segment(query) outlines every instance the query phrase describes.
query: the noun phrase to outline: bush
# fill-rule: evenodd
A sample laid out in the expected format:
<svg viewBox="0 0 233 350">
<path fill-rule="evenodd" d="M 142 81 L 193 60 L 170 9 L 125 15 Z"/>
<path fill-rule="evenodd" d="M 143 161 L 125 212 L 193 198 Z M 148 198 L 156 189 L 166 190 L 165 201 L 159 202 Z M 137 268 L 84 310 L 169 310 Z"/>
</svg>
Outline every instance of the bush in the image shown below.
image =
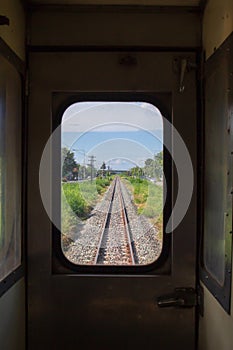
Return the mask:
<svg viewBox="0 0 233 350">
<path fill-rule="evenodd" d="M 158 236 L 161 240 L 163 233 L 163 187 L 155 184 L 145 179 L 136 178 L 128 177 L 127 180 L 129 181 L 127 187 L 129 187 L 133 194 L 133 199 L 135 204 L 137 208 L 138 215 L 143 215 L 150 219 L 151 223 L 157 228 Z"/>
<path fill-rule="evenodd" d="M 142 214 L 146 216 L 146 217 L 158 219 L 162 212 L 163 204 L 163 188 L 160 186 L 158 186 L 145 179 L 128 177 L 128 178 L 133 188 L 134 203 L 138 206 L 138 214 Z"/>
<path fill-rule="evenodd" d="M 109 186 L 111 182 L 110 179 L 106 178 L 98 178 L 96 181 L 96 189 L 99 194 L 101 194 L 105 192 L 106 188 L 107 187 Z"/>
<path fill-rule="evenodd" d="M 103 187 L 101 185 L 97 184 L 96 185 L 96 189 L 99 195 L 100 194 L 103 192 Z"/>
<path fill-rule="evenodd" d="M 146 206 L 143 210 L 142 212 L 144 216 L 145 215 L 146 217 L 153 218 L 154 218 L 156 214 L 156 209 L 154 207 L 150 206 Z"/>
<path fill-rule="evenodd" d="M 81 218 L 87 217 L 86 216 L 91 209 L 91 208 L 90 204 L 86 201 L 84 199 L 82 195 L 82 192 L 80 192 L 79 184 L 77 183 L 64 183 L 62 187 L 65 198 L 70 207 L 75 214 Z"/>
<path fill-rule="evenodd" d="M 61 212 L 62 232 L 67 234 L 68 233 L 75 230 L 77 226 L 78 218 L 83 219 L 87 219 L 91 211 L 96 204 L 99 198 L 99 195 L 102 195 L 110 184 L 110 179 L 97 179 L 96 182 L 86 181 L 82 182 L 68 183 L 69 182 L 62 183 L 61 204 Z"/>
</svg>

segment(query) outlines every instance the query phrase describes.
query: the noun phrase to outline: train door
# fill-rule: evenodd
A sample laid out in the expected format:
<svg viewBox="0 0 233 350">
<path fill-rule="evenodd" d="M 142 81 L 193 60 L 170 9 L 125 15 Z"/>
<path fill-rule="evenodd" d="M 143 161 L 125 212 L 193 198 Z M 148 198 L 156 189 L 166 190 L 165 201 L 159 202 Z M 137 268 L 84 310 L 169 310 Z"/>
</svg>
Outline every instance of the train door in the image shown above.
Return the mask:
<svg viewBox="0 0 233 350">
<path fill-rule="evenodd" d="M 196 175 L 197 137 L 196 124 L 196 73 L 195 68 L 196 52 L 145 52 L 141 51 L 127 52 L 122 51 L 116 52 L 30 52 L 29 116 L 28 137 L 28 336 L 29 349 L 90 349 L 94 347 L 98 349 L 138 349 L 142 348 L 167 350 L 172 348 L 187 349 L 195 349 L 196 261 Z M 53 220 L 60 220 L 61 210 L 59 188 L 61 177 L 59 167 L 54 171 L 61 161 L 61 135 L 54 139 L 46 155 L 45 150 L 51 137 L 69 106 L 80 103 L 91 103 L 96 105 L 103 101 L 109 104 L 119 102 L 155 108 L 159 110 L 163 119 L 164 174 L 166 179 L 167 195 L 163 184 L 163 196 L 165 203 L 163 214 L 163 239 L 160 257 L 152 264 L 140 266 L 136 264 L 132 267 L 112 266 L 81 265 L 67 262 L 62 255 L 60 233 L 49 213 L 53 213 Z M 134 123 L 142 128 L 147 119 L 134 117 Z M 153 182 L 149 174 L 144 174 L 148 181 Z M 83 150 L 86 146 L 85 142 L 78 148 Z M 103 117 L 97 113 L 97 121 Z M 96 156 L 94 151 L 89 156 Z"/>
</svg>

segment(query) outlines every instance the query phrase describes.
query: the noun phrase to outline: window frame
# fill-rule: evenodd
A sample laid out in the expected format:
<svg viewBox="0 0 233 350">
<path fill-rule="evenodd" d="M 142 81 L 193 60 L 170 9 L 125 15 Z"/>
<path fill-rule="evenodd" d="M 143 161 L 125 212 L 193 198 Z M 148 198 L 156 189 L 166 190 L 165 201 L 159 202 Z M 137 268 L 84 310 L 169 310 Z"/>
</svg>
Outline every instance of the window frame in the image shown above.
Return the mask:
<svg viewBox="0 0 233 350">
<path fill-rule="evenodd" d="M 5 198 L 5 173 L 4 171 L 1 175 L 0 181 L 1 191 L 1 199 L 0 197 L 1 203 L 1 207 L 0 209 L 1 211 L 0 216 L 1 214 L 0 227 L 0 233 L 2 229 L 3 230 L 4 230 L 5 218 L 5 200 L 1 200 Z M 0 121 L 0 134 L 2 129 L 3 137 L 0 138 L 0 167 L 3 167 L 4 169 L 4 163 L 3 156 L 5 152 L 5 127 L 5 120 Z M 2 110 L 0 110 L 0 114 L 2 112 L 4 115 L 5 113 L 5 105 L 2 105 Z M 5 93 L 4 91 L 0 91 L 0 94 L 2 94 L 3 98 L 6 99 Z M 5 234 L 4 236 L 3 234 L 3 244 L 4 242 Z M 2 157 L 1 155 L 2 152 Z"/>
<path fill-rule="evenodd" d="M 151 264 L 146 265 L 128 266 L 94 265 L 78 265 L 73 263 L 66 258 L 62 250 L 61 243 L 61 232 L 56 226 L 52 224 L 52 270 L 53 274 L 101 274 L 106 275 L 115 274 L 133 274 L 137 275 L 144 274 L 171 274 L 171 260 L 172 254 L 171 250 L 172 244 L 172 233 L 165 233 L 164 229 L 172 211 L 172 162 L 170 154 L 164 146 L 163 150 L 164 154 L 164 172 L 167 184 L 167 197 L 163 212 L 163 244 L 161 253 L 158 259 Z M 172 115 L 172 93 L 143 92 L 89 92 L 54 92 L 52 95 L 52 132 L 61 124 L 63 115 L 66 109 L 74 103 L 83 102 L 96 102 L 100 101 L 113 102 L 132 102 L 137 101 L 150 103 L 159 109 L 163 117 L 171 121 Z M 61 166 L 61 132 L 60 139 L 52 143 L 52 178 L 56 177 Z M 52 203 L 60 203 L 61 199 L 60 195 L 61 191 L 61 178 L 59 187 L 57 179 L 52 184 Z M 57 213 L 58 208 L 52 205 L 53 211 L 53 215 L 61 217 L 61 212 Z M 167 135 L 164 128 L 164 137 L 171 139 L 171 135 Z"/>
<path fill-rule="evenodd" d="M 232 129 L 233 117 L 232 113 L 227 113 L 223 119 L 224 122 L 229 115 L 229 129 L 227 131 L 229 137 L 228 146 L 226 150 L 228 157 L 229 173 L 225 175 L 227 177 L 227 191 L 224 198 L 226 200 L 227 214 L 225 221 L 226 222 L 223 233 L 225 245 L 224 260 L 224 280 L 223 284 L 220 284 L 205 264 L 204 250 L 205 234 L 204 229 L 205 207 L 205 200 L 206 196 L 205 189 L 206 172 L 205 161 L 205 151 L 206 147 L 205 143 L 207 118 L 204 115 L 203 126 L 204 131 L 203 134 L 203 141 L 202 150 L 203 154 L 202 159 L 203 175 L 202 173 L 203 191 L 201 209 L 202 220 L 201 229 L 202 235 L 201 239 L 200 262 L 200 276 L 201 280 L 211 293 L 221 305 L 226 312 L 230 314 L 231 306 L 231 293 L 232 271 L 232 197 L 229 201 L 229 196 L 233 194 L 232 189 L 233 177 L 232 166 L 233 160 L 232 156 L 233 144 L 233 131 Z M 229 91 L 225 91 L 226 105 L 222 106 L 221 107 L 224 114 L 229 107 L 233 102 L 233 80 L 228 78 L 228 71 L 232 71 L 233 67 L 231 55 L 233 51 L 233 33 L 221 46 L 208 60 L 206 63 L 205 76 L 205 84 L 211 74 L 214 74 L 216 68 L 221 67 L 225 68 L 226 80 L 228 84 Z M 231 231 L 227 232 L 226 227 L 231 226 Z M 225 87 L 220 87 L 220 89 L 225 89 Z"/>
<path fill-rule="evenodd" d="M 19 75 L 21 83 L 21 147 L 21 161 L 20 165 L 21 179 L 20 185 L 21 187 L 20 196 L 21 208 L 20 215 L 21 219 L 20 232 L 21 242 L 20 246 L 21 256 L 21 261 L 19 266 L 11 272 L 8 273 L 0 282 L 0 297 L 5 293 L 16 283 L 24 276 L 25 270 L 25 253 L 24 244 L 25 240 L 24 231 L 26 223 L 25 224 L 26 202 L 25 200 L 26 196 L 26 153 L 25 149 L 26 145 L 26 118 L 23 117 L 26 111 L 25 106 L 25 99 L 24 94 L 25 90 L 26 68 L 25 64 L 17 55 L 6 43 L 1 37 L 0 39 L 0 56 L 10 63 L 11 65 Z"/>
</svg>

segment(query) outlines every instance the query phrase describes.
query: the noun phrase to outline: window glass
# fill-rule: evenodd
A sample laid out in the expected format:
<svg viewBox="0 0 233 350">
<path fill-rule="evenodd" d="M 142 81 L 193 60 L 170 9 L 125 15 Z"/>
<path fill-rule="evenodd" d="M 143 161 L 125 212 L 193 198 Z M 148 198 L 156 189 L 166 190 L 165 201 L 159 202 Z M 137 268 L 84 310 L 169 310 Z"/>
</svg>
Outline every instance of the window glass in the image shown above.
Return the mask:
<svg viewBox="0 0 233 350">
<path fill-rule="evenodd" d="M 229 134 L 227 126 L 227 106 L 226 91 L 228 82 L 228 78 L 222 68 L 221 64 L 215 71 L 210 75 L 206 83 L 206 89 L 207 93 L 211 98 L 206 99 L 206 105 L 205 128 L 206 135 L 205 140 L 205 201 L 204 224 L 204 262 L 207 270 L 220 285 L 224 285 L 225 273 L 225 268 L 227 253 L 226 240 L 231 230 L 231 220 L 229 216 L 230 212 L 228 206 L 228 200 L 230 192 L 229 186 L 230 178 L 230 166 L 229 162 L 230 156 L 229 145 Z"/>
<path fill-rule="evenodd" d="M 206 81 L 206 94 L 207 96 L 205 108 L 205 196 L 204 229 L 204 262 L 206 270 L 211 276 L 220 286 L 224 286 L 226 280 L 226 276 L 229 272 L 231 268 L 232 245 L 231 241 L 232 231 L 232 198 L 231 194 L 232 186 L 231 143 L 231 131 L 230 127 L 231 123 L 229 111 L 230 105 L 226 93 L 229 84 L 228 73 L 226 69 L 228 66 L 228 53 L 219 57 L 215 56 L 215 60 L 218 60 L 218 64 L 214 63 L 212 67 L 210 66 Z"/>
<path fill-rule="evenodd" d="M 65 255 L 72 263 L 83 265 L 111 265 L 115 266 L 142 265 L 147 265 L 158 259 L 162 248 L 163 224 L 163 198 L 164 194 L 163 171 L 163 119 L 159 110 L 151 104 L 143 102 L 81 102 L 72 105 L 66 110 L 62 118 L 61 141 L 61 216 L 62 248 Z"/>
<path fill-rule="evenodd" d="M 0 84 L 0 281 L 16 269 L 21 263 L 21 116 L 21 80 L 19 75 L 15 69 L 4 59 L 0 57 L 0 73 L 1 77 Z"/>
<path fill-rule="evenodd" d="M 204 153 L 203 170 L 204 168 L 204 187 L 203 224 L 203 251 L 201 268 L 200 273 L 202 281 L 212 294 L 230 315 L 231 309 L 232 271 L 232 199 L 233 165 L 232 153 L 233 147 L 233 116 L 232 112 L 233 100 L 233 80 L 229 79 L 230 74 L 233 70 L 233 38 L 231 35 L 205 64 L 205 102 L 204 109 L 205 135 L 203 147 Z"/>
</svg>

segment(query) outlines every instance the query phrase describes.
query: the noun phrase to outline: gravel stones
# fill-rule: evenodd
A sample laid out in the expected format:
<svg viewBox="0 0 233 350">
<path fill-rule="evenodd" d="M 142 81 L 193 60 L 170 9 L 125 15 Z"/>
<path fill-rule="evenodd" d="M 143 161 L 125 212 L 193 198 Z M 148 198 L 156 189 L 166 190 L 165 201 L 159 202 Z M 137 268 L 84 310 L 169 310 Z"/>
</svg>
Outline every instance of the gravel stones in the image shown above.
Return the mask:
<svg viewBox="0 0 233 350">
<path fill-rule="evenodd" d="M 120 191 L 121 191 L 128 219 L 131 242 L 133 248 L 135 263 L 142 265 L 149 264 L 156 260 L 160 254 L 162 246 L 161 242 L 158 238 L 158 234 L 156 229 L 146 217 L 137 214 L 137 210 L 132 201 L 132 195 L 120 179 L 114 180 L 102 199 L 91 213 L 91 217 L 87 220 L 81 231 L 77 233 L 77 239 L 67 247 L 66 251 L 64 251 L 65 256 L 72 262 L 76 264 L 87 265 L 94 265 L 96 260 L 99 265 L 131 265 L 132 263 L 129 252 L 129 244 L 126 238 L 124 225 L 122 217 L 122 211 L 120 197 Z M 98 251 L 100 252 L 98 260 L 96 256 Z M 114 192 L 115 180 L 116 184 L 115 193 Z M 99 247 L 100 241 L 102 246 Z M 111 212 L 108 214 L 109 208 Z"/>
</svg>

